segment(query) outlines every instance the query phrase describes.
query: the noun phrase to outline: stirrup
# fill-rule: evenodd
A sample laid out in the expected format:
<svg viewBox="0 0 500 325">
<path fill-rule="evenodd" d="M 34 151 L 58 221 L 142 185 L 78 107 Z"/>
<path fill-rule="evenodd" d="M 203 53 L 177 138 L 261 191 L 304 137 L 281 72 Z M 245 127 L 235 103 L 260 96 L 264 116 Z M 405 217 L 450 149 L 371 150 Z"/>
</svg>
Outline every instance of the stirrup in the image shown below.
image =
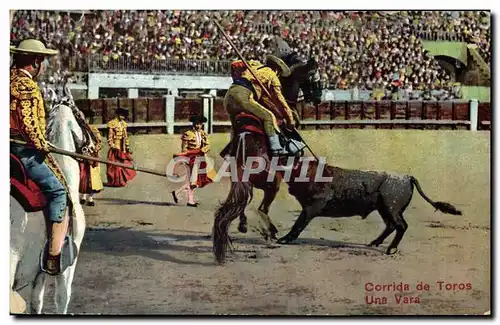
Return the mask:
<svg viewBox="0 0 500 325">
<path fill-rule="evenodd" d="M 282 148 L 278 149 L 269 149 L 270 152 L 272 156 L 282 156 L 287 155 L 289 154 L 285 148 Z"/>
<path fill-rule="evenodd" d="M 303 142 L 293 139 L 289 139 L 289 140 L 286 146 L 287 146 L 288 150 L 290 153 L 290 154 L 294 155 L 303 150 L 307 147 L 306 146 Z"/>
<path fill-rule="evenodd" d="M 54 276 L 61 274 L 69 267 L 73 265 L 76 259 L 77 253 L 77 249 L 76 245 L 72 239 L 70 235 L 66 235 L 62 249 L 58 259 L 59 264 L 57 271 L 49 270 L 46 268 L 49 257 L 49 240 L 47 240 L 43 250 L 40 255 L 40 270 L 45 273 Z"/>
</svg>

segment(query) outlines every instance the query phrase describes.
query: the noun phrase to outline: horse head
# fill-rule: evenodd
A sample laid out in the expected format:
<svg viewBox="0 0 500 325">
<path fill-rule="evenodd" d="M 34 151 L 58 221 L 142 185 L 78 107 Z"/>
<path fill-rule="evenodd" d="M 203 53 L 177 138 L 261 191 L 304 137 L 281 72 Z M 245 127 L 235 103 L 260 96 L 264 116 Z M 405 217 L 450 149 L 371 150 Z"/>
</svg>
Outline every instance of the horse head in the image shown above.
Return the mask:
<svg viewBox="0 0 500 325">
<path fill-rule="evenodd" d="M 295 67 L 293 67 L 292 74 L 295 72 L 297 76 L 296 78 L 299 82 L 299 86 L 302 91 L 304 98 L 305 102 L 310 103 L 317 105 L 321 103 L 322 95 L 322 90 L 320 81 L 319 66 L 315 58 L 311 57 L 306 63 L 299 64 Z"/>
<path fill-rule="evenodd" d="M 59 85 L 55 91 L 50 89 L 52 96 L 47 121 L 47 139 L 55 145 L 61 148 L 69 151 L 87 153 L 92 150 L 93 146 L 97 141 L 85 119 L 83 112 L 79 110 L 74 101 L 69 88 L 67 85 Z"/>
<path fill-rule="evenodd" d="M 306 61 L 300 59 L 296 53 L 292 53 L 284 58 L 284 62 L 290 67 L 291 73 L 289 77 L 280 79 L 283 89 L 283 94 L 287 101 L 293 106 L 297 103 L 299 96 L 299 90 L 302 90 L 305 102 L 316 105 L 321 102 L 322 92 L 319 71 L 319 66 L 316 60 L 312 57 Z"/>
</svg>

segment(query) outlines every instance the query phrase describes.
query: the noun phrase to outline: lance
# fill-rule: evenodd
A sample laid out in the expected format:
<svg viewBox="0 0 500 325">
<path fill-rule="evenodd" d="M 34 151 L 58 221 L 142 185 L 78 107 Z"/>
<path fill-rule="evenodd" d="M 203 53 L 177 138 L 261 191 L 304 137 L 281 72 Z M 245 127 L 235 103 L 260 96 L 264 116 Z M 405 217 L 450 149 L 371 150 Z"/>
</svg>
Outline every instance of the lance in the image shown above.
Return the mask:
<svg viewBox="0 0 500 325">
<path fill-rule="evenodd" d="M 54 147 L 49 147 L 48 150 L 50 152 L 59 154 L 90 161 L 102 163 L 107 165 L 111 165 L 124 168 L 155 175 L 159 176 L 168 177 L 166 173 L 157 171 L 150 169 L 133 165 L 126 164 L 110 161 L 87 155 L 80 154 L 73 152 Z M 11 144 L 12 143 L 31 147 L 35 148 L 26 142 L 12 139 L 10 139 Z"/>
<path fill-rule="evenodd" d="M 269 91 L 257 77 L 251 66 L 247 63 L 243 56 L 229 37 L 224 31 L 222 27 L 216 19 L 213 19 L 213 21 L 230 45 L 234 49 L 238 56 L 245 66 L 253 76 L 261 88 L 265 93 L 273 102 L 277 107 L 282 106 L 275 103 L 275 98 L 271 95 Z M 302 141 L 306 147 L 311 153 L 318 162 L 319 160 L 306 142 L 304 141 L 302 137 L 295 128 L 292 133 Z"/>
</svg>

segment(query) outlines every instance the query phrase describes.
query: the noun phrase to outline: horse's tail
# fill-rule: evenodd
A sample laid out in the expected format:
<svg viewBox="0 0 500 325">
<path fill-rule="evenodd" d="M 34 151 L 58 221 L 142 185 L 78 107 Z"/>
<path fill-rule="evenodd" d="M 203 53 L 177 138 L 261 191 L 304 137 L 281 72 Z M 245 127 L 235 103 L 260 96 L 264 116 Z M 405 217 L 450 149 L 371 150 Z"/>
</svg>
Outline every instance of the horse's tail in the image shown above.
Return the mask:
<svg viewBox="0 0 500 325">
<path fill-rule="evenodd" d="M 421 188 L 419 183 L 415 177 L 411 176 L 410 177 L 411 181 L 414 186 L 415 186 L 417 190 L 424 200 L 425 200 L 432 205 L 435 209 L 447 214 L 458 215 L 462 215 L 462 212 L 456 209 L 452 204 L 445 202 L 436 202 L 432 201 L 429 197 L 427 197 Z"/>
<path fill-rule="evenodd" d="M 250 202 L 252 198 L 252 185 L 248 182 L 231 182 L 231 189 L 225 202 L 223 202 L 216 212 L 212 235 L 213 239 L 213 249 L 217 262 L 220 264 L 224 263 L 226 255 L 227 248 L 229 244 L 229 238 L 228 233 L 231 222 L 243 213 L 246 207 Z"/>
</svg>

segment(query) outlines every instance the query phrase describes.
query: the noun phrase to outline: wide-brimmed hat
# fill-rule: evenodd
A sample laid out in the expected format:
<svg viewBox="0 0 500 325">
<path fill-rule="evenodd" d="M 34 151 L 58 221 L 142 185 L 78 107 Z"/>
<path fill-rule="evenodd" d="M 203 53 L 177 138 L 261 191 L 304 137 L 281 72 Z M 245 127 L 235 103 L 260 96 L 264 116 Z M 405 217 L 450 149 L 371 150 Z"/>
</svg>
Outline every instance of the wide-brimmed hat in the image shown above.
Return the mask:
<svg viewBox="0 0 500 325">
<path fill-rule="evenodd" d="M 26 39 L 19 43 L 18 47 L 12 46 L 10 48 L 10 52 L 15 54 L 36 55 L 51 56 L 58 55 L 59 51 L 51 49 L 47 49 L 41 41 L 33 39 Z"/>
<path fill-rule="evenodd" d="M 189 121 L 194 124 L 203 123 L 207 122 L 208 121 L 206 117 L 197 115 L 190 117 Z"/>
<path fill-rule="evenodd" d="M 290 68 L 287 65 L 284 61 L 277 57 L 273 55 L 267 55 L 266 58 L 266 63 L 268 66 L 271 62 L 272 63 L 280 68 L 281 72 L 281 76 L 286 77 L 290 76 L 291 72 Z"/>
<path fill-rule="evenodd" d="M 120 113 L 126 116 L 127 118 L 128 116 L 129 111 L 128 108 L 120 107 L 121 108 L 117 108 L 116 113 L 116 114 L 120 114 Z"/>
</svg>

